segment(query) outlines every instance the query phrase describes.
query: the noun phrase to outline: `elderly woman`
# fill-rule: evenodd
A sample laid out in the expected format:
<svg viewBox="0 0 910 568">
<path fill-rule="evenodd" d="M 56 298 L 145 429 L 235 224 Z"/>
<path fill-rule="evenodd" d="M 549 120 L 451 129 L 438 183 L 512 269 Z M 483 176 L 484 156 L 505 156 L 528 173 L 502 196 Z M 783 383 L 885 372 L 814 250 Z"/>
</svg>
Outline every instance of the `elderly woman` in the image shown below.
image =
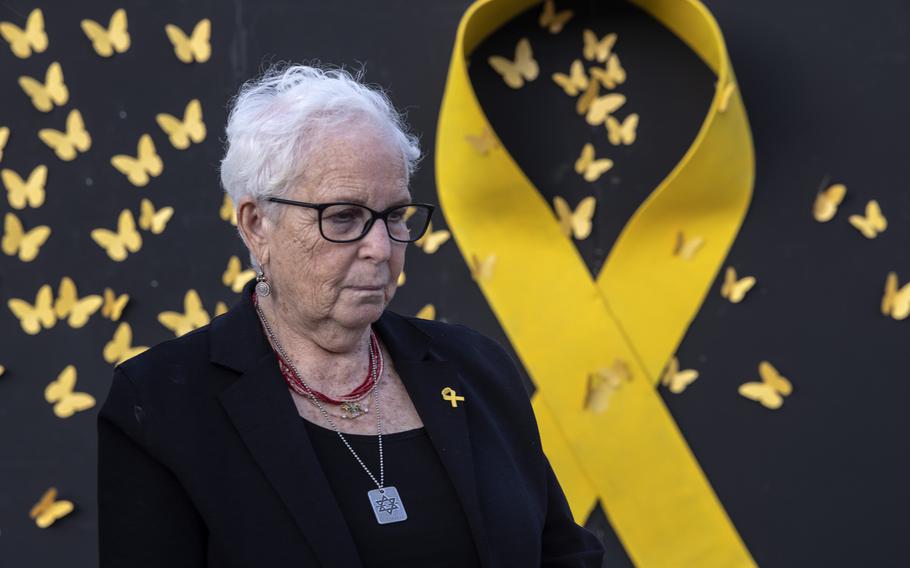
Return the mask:
<svg viewBox="0 0 910 568">
<path fill-rule="evenodd" d="M 533 411 L 515 366 L 500 344 L 464 326 L 417 319 L 385 310 L 394 295 L 408 244 L 424 235 L 435 207 L 412 202 L 408 182 L 421 152 L 386 96 L 342 70 L 288 65 L 244 86 L 233 104 L 227 127 L 227 151 L 221 169 L 223 185 L 236 205 L 239 231 L 257 274 L 232 309 L 203 328 L 157 346 L 117 367 L 107 399 L 99 414 L 98 497 L 101 565 L 105 567 L 267 567 L 448 566 L 467 567 L 600 566 L 604 552 L 596 537 L 574 522 L 561 488 L 542 450 Z"/>
</svg>

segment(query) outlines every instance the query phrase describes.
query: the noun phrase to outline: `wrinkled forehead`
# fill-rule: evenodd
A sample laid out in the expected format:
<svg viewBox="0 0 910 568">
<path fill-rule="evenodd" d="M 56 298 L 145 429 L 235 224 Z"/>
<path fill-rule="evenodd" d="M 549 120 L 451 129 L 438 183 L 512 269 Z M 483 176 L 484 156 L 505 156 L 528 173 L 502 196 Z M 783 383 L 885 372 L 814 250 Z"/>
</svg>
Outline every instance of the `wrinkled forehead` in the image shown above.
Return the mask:
<svg viewBox="0 0 910 568">
<path fill-rule="evenodd" d="M 314 137 L 312 146 L 305 161 L 304 169 L 291 191 L 292 198 L 311 202 L 350 201 L 380 208 L 407 201 L 410 197 L 405 160 L 400 148 L 390 133 L 377 126 L 353 124 Z"/>
</svg>

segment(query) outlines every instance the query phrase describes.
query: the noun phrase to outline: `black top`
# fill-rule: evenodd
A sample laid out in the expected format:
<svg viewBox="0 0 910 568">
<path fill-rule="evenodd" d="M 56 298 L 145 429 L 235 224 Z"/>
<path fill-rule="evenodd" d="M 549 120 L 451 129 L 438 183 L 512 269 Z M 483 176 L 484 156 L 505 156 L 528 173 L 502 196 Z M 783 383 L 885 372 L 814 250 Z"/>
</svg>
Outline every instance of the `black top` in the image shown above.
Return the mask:
<svg viewBox="0 0 910 568">
<path fill-rule="evenodd" d="M 339 506 L 347 522 L 365 567 L 422 566 L 470 568 L 480 566 L 473 540 L 462 506 L 424 428 L 420 428 L 383 435 L 383 456 L 386 486 L 396 486 L 408 518 L 398 523 L 378 524 L 366 492 L 377 487 L 334 431 L 302 419 Z M 374 476 L 379 480 L 378 436 L 343 433 L 345 438 Z"/>
</svg>

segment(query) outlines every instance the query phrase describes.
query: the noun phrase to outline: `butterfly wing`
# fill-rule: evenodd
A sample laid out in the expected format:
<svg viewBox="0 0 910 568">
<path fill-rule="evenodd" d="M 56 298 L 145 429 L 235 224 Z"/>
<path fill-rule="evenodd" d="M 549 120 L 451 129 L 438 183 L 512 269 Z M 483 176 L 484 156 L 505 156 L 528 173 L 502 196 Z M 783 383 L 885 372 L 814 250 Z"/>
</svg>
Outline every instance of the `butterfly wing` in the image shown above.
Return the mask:
<svg viewBox="0 0 910 568">
<path fill-rule="evenodd" d="M 50 382 L 46 387 L 44 392 L 45 400 L 49 403 L 56 403 L 62 400 L 73 392 L 77 377 L 76 367 L 70 364 L 65 367 L 54 381 Z"/>
<path fill-rule="evenodd" d="M 738 389 L 739 394 L 751 400 L 759 402 L 768 409 L 776 409 L 781 407 L 783 403 L 783 399 L 779 393 L 766 384 L 757 382 L 751 382 L 741 385 Z"/>
<path fill-rule="evenodd" d="M 132 339 L 132 333 L 130 325 L 126 322 L 122 322 L 116 329 L 111 340 L 105 344 L 102 355 L 105 361 L 112 364 L 116 362 L 120 357 L 124 353 L 129 349 Z"/>
<path fill-rule="evenodd" d="M 141 249 L 142 241 L 141 235 L 137 230 L 135 221 L 132 212 L 125 208 L 120 214 L 118 220 L 118 235 L 125 247 L 130 252 L 137 252 Z"/>
<path fill-rule="evenodd" d="M 77 109 L 73 109 L 68 115 L 66 124 L 67 136 L 73 146 L 81 152 L 87 151 L 91 146 L 91 137 L 86 129 L 82 115 Z"/>
<path fill-rule="evenodd" d="M 592 125 L 599 125 L 604 123 L 607 115 L 611 114 L 623 106 L 626 101 L 626 97 L 619 93 L 612 93 L 599 97 L 592 101 L 586 115 L 586 121 Z"/>
<path fill-rule="evenodd" d="M 114 47 L 112 39 L 109 35 L 108 30 L 96 21 L 88 19 L 83 19 L 80 23 L 82 30 L 92 43 L 93 48 L 98 55 L 102 57 L 109 57 L 113 55 L 114 51 Z"/>
<path fill-rule="evenodd" d="M 572 215 L 572 230 L 576 239 L 581 240 L 585 239 L 590 235 L 592 227 L 592 220 L 596 205 L 596 199 L 592 195 L 581 200 L 575 211 Z"/>
<path fill-rule="evenodd" d="M 123 53 L 131 46 L 131 39 L 128 30 L 128 24 L 126 11 L 122 8 L 116 10 L 112 16 L 108 27 L 110 40 L 114 49 L 118 53 Z"/>
<path fill-rule="evenodd" d="M 199 21 L 194 28 L 190 38 L 190 45 L 195 61 L 199 63 L 204 63 L 210 58 L 211 52 L 211 46 L 210 42 L 211 32 L 211 21 L 206 18 Z"/>
<path fill-rule="evenodd" d="M 53 109 L 53 105 L 50 93 L 44 84 L 30 76 L 20 76 L 18 82 L 21 88 L 30 99 L 34 107 L 41 112 L 48 112 Z"/>
</svg>

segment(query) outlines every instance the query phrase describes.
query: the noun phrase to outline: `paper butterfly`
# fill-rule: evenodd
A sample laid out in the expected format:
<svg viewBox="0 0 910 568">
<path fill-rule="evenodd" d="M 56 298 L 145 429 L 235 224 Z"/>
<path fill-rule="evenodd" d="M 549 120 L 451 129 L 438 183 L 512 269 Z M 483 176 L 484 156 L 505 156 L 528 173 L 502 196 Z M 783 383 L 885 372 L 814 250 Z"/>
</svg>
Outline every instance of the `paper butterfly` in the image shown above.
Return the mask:
<svg viewBox="0 0 910 568">
<path fill-rule="evenodd" d="M 25 30 L 9 22 L 0 22 L 0 35 L 8 42 L 13 53 L 19 58 L 27 58 L 31 56 L 32 52 L 41 53 L 45 51 L 48 45 L 48 37 L 44 29 L 44 20 L 42 11 L 36 8 L 32 10 L 27 18 Z"/>
<path fill-rule="evenodd" d="M 97 244 L 103 248 L 111 259 L 119 262 L 125 260 L 130 252 L 134 253 L 139 251 L 142 245 L 142 236 L 136 229 L 135 221 L 131 211 L 125 209 L 118 215 L 118 226 L 116 232 L 102 228 L 96 228 L 91 231 L 91 237 Z"/>
<path fill-rule="evenodd" d="M 539 25 L 544 28 L 548 29 L 551 34 L 556 34 L 563 30 L 565 25 L 573 16 L 573 10 L 562 10 L 557 13 L 555 8 L 555 4 L 553 0 L 546 0 L 544 4 L 543 9 L 539 17 Z"/>
<path fill-rule="evenodd" d="M 577 59 L 571 63 L 569 74 L 557 73 L 553 73 L 551 77 L 565 92 L 568 96 L 576 96 L 588 88 L 589 80 L 581 60 Z"/>
<path fill-rule="evenodd" d="M 583 54 L 586 60 L 595 60 L 601 63 L 606 62 L 610 55 L 612 49 L 615 44 L 618 37 L 616 33 L 610 33 L 599 40 L 594 32 L 588 28 L 583 31 Z"/>
<path fill-rule="evenodd" d="M 219 210 L 219 216 L 223 221 L 228 221 L 235 226 L 237 225 L 236 212 L 229 196 L 226 193 L 223 198 L 223 203 Z"/>
<path fill-rule="evenodd" d="M 81 20 L 81 28 L 90 40 L 95 51 L 99 56 L 110 57 L 115 53 L 122 53 L 128 50 L 131 43 L 130 36 L 127 30 L 128 25 L 126 11 L 121 8 L 114 12 L 106 28 L 94 20 L 86 19 Z"/>
<path fill-rule="evenodd" d="M 165 27 L 166 34 L 174 47 L 175 54 L 180 61 L 187 64 L 195 62 L 204 63 L 210 58 L 211 52 L 210 38 L 211 34 L 211 22 L 207 18 L 199 21 L 195 26 L 191 34 L 187 36 L 183 30 L 175 25 L 169 23 Z"/>
<path fill-rule="evenodd" d="M 81 392 L 74 392 L 77 375 L 76 368 L 72 365 L 68 365 L 58 376 L 56 380 L 48 384 L 44 392 L 45 400 L 53 405 L 54 414 L 60 418 L 67 418 L 78 412 L 92 408 L 95 404 L 95 400 L 90 394 Z"/>
<path fill-rule="evenodd" d="M 39 165 L 32 170 L 26 181 L 19 174 L 10 169 L 3 169 L 0 173 L 0 178 L 7 190 L 7 195 L 11 208 L 22 210 L 27 205 L 34 208 L 40 207 L 45 201 L 45 186 L 47 178 L 47 166 Z"/>
<path fill-rule="evenodd" d="M 751 400 L 760 402 L 765 407 L 771 409 L 779 409 L 783 403 L 783 397 L 788 396 L 792 393 L 792 384 L 786 377 L 782 376 L 774 366 L 767 361 L 761 361 L 759 365 L 759 373 L 763 382 L 751 382 L 740 385 L 738 393 Z"/>
<path fill-rule="evenodd" d="M 721 288 L 721 295 L 732 303 L 738 303 L 742 301 L 747 293 L 756 283 L 756 279 L 752 276 L 745 277 L 741 279 L 737 279 L 736 270 L 732 267 L 727 267 L 725 274 L 725 278 Z"/>
<path fill-rule="evenodd" d="M 478 257 L 475 253 L 472 253 L 469 268 L 471 273 L 472 279 L 478 282 L 486 281 L 490 279 L 492 275 L 496 260 L 496 257 L 493 253 L 483 258 Z"/>
<path fill-rule="evenodd" d="M 70 161 L 74 159 L 78 152 L 86 152 L 91 146 L 91 138 L 86 128 L 81 113 L 76 109 L 72 109 L 66 118 L 66 132 L 48 128 L 39 130 L 38 136 L 47 146 L 54 150 L 59 159 L 65 161 Z"/>
<path fill-rule="evenodd" d="M 50 285 L 45 284 L 40 287 L 33 305 L 23 300 L 16 298 L 9 299 L 7 303 L 10 310 L 20 320 L 20 325 L 24 332 L 30 335 L 37 335 L 43 329 L 49 329 L 56 324 L 56 318 L 53 307 L 53 293 Z"/>
<path fill-rule="evenodd" d="M 129 301 L 129 295 L 126 294 L 116 295 L 111 288 L 105 288 L 103 295 L 103 303 L 101 309 L 101 316 L 112 321 L 117 321 L 121 318 L 122 313 Z"/>
<path fill-rule="evenodd" d="M 427 304 L 419 310 L 415 317 L 426 320 L 435 320 L 436 316 L 436 312 L 434 304 Z"/>
<path fill-rule="evenodd" d="M 684 370 L 679 369 L 679 360 L 674 355 L 671 359 L 661 378 L 661 384 L 666 387 L 675 394 L 682 393 L 686 388 L 690 384 L 697 379 L 699 375 L 698 371 L 690 369 Z"/>
<path fill-rule="evenodd" d="M 597 414 L 604 412 L 608 407 L 610 398 L 624 383 L 632 380 L 632 376 L 628 367 L 624 361 L 617 359 L 611 367 L 601 369 L 588 375 L 585 397 L 582 408 Z"/>
<path fill-rule="evenodd" d="M 147 185 L 152 177 L 158 177 L 163 172 L 163 163 L 155 148 L 154 143 L 150 135 L 144 134 L 140 137 L 137 147 L 137 157 L 121 154 L 113 156 L 110 162 L 116 169 L 126 176 L 133 185 L 140 187 Z"/>
<path fill-rule="evenodd" d="M 34 107 L 38 110 L 44 112 L 50 112 L 55 106 L 63 106 L 69 101 L 69 91 L 64 82 L 63 73 L 60 63 L 55 61 L 48 66 L 43 83 L 29 76 L 20 76 L 18 82 L 25 94 L 29 96 Z"/>
<path fill-rule="evenodd" d="M 526 80 L 533 81 L 539 75 L 539 67 L 533 56 L 531 45 L 527 38 L 522 38 L 517 44 L 515 51 L 515 60 L 513 61 L 501 56 L 490 56 L 487 61 L 495 71 L 500 74 L 507 85 L 514 89 L 522 88 Z"/>
<path fill-rule="evenodd" d="M 591 182 L 597 181 L 602 175 L 613 167 L 613 161 L 607 158 L 595 159 L 595 151 L 594 146 L 590 143 L 586 143 L 583 148 L 580 156 L 575 163 L 575 171 L 583 176 L 586 181 Z"/>
<path fill-rule="evenodd" d="M 0 127 L 0 161 L 2 161 L 4 149 L 9 139 L 10 131 L 9 127 L 2 126 L 4 127 Z"/>
<path fill-rule="evenodd" d="M 902 320 L 910 316 L 910 282 L 906 283 L 902 287 L 898 288 L 898 277 L 896 273 L 892 271 L 887 275 L 885 289 L 881 305 L 881 310 L 884 316 L 890 316 L 896 320 Z"/>
<path fill-rule="evenodd" d="M 623 95 L 618 93 L 612 93 L 595 98 L 591 103 L 586 115 L 586 123 L 593 125 L 600 125 L 604 123 L 607 116 L 619 109 L 625 104 L 627 98 Z"/>
<path fill-rule="evenodd" d="M 206 138 L 206 128 L 202 118 L 202 108 L 199 99 L 193 99 L 186 106 L 182 120 L 170 114 L 160 113 L 156 115 L 156 121 L 162 129 L 169 137 L 171 144 L 178 149 L 187 149 L 191 143 L 200 143 Z"/>
<path fill-rule="evenodd" d="M 605 68 L 593 67 L 589 70 L 592 80 L 598 80 L 606 89 L 613 89 L 620 84 L 625 82 L 627 75 L 619 60 L 618 55 L 614 53 L 609 58 Z"/>
<path fill-rule="evenodd" d="M 2 240 L 2 251 L 9 256 L 17 255 L 22 262 L 29 262 L 35 259 L 40 251 L 40 247 L 45 243 L 51 234 L 51 228 L 45 225 L 41 225 L 25 231 L 22 222 L 12 213 L 6 213 L 5 218 L 4 234 Z"/>
<path fill-rule="evenodd" d="M 29 517 L 35 521 L 37 526 L 43 529 L 49 527 L 56 521 L 66 516 L 74 510 L 74 505 L 71 501 L 65 500 L 56 500 L 57 494 L 57 489 L 51 486 L 42 496 L 38 503 L 32 507 L 29 513 Z"/>
<path fill-rule="evenodd" d="M 165 327 L 173 332 L 179 337 L 210 322 L 210 317 L 207 311 L 203 308 L 201 300 L 198 294 L 193 288 L 186 292 L 184 299 L 184 313 L 172 311 L 161 312 L 158 316 L 158 321 Z"/>
<path fill-rule="evenodd" d="M 415 245 L 422 249 L 426 254 L 433 254 L 450 238 L 451 234 L 448 230 L 433 231 L 432 222 L 430 222 L 426 232 L 419 240 L 415 241 Z"/>
<path fill-rule="evenodd" d="M 174 213 L 173 207 L 164 207 L 156 211 L 151 201 L 143 197 L 140 204 L 140 214 L 138 222 L 140 228 L 144 230 L 152 232 L 154 234 L 161 234 L 164 230 L 168 222 Z"/>
<path fill-rule="evenodd" d="M 559 195 L 554 198 L 554 206 L 560 226 L 560 228 L 564 235 L 580 240 L 586 239 L 590 235 L 592 228 L 592 220 L 596 204 L 596 200 L 592 195 L 581 200 L 574 213 L 569 207 L 566 201 Z"/>
<path fill-rule="evenodd" d="M 846 194 L 847 190 L 846 186 L 842 184 L 833 184 L 825 190 L 819 192 L 814 203 L 813 210 L 813 216 L 819 222 L 826 222 L 831 220 L 835 215 Z"/>
<path fill-rule="evenodd" d="M 103 357 L 106 362 L 117 365 L 147 350 L 147 346 L 132 346 L 132 332 L 130 324 L 122 321 L 115 331 L 112 339 L 106 343 L 103 349 Z"/>
<path fill-rule="evenodd" d="M 682 231 L 678 231 L 676 241 L 673 252 L 674 256 L 680 257 L 686 260 L 691 260 L 704 243 L 704 238 L 698 236 L 687 239 Z"/>
<path fill-rule="evenodd" d="M 230 287 L 233 292 L 237 293 L 241 292 L 246 283 L 256 277 L 256 273 L 252 270 L 242 270 L 241 262 L 237 256 L 231 256 L 228 262 L 227 268 L 222 277 L 222 281 L 224 285 Z"/>
<path fill-rule="evenodd" d="M 482 155 L 486 155 L 492 150 L 498 148 L 500 145 L 493 132 L 489 127 L 485 127 L 478 136 L 469 134 L 464 137 L 478 153 Z"/>
<path fill-rule="evenodd" d="M 606 126 L 610 143 L 614 145 L 630 145 L 635 142 L 637 133 L 637 127 L 639 120 L 639 115 L 636 113 L 632 113 L 621 122 L 609 114 L 606 118 Z"/>
<path fill-rule="evenodd" d="M 867 203 L 865 215 L 853 215 L 849 216 L 848 221 L 868 239 L 874 239 L 887 228 L 887 220 L 883 215 L 879 205 L 877 201 L 872 200 Z"/>
<path fill-rule="evenodd" d="M 54 304 L 55 315 L 61 321 L 66 318 L 69 325 L 74 328 L 81 328 L 87 323 L 91 315 L 95 313 L 103 304 L 103 298 L 98 295 L 89 295 L 79 299 L 75 282 L 69 276 L 64 276 L 61 280 L 58 290 L 58 296 Z"/>
</svg>

